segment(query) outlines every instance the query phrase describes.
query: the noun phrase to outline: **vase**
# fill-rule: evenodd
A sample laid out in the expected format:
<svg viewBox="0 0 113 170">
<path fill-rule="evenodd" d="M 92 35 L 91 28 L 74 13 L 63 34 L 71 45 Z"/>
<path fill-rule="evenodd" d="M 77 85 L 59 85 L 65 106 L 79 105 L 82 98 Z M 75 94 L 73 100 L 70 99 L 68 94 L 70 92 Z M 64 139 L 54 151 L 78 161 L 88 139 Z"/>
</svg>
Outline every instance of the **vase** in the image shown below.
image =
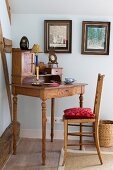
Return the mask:
<svg viewBox="0 0 113 170">
<path fill-rule="evenodd" d="M 25 36 L 23 36 L 20 41 L 20 46 L 21 50 L 28 50 L 29 48 L 29 42 L 27 37 Z"/>
</svg>

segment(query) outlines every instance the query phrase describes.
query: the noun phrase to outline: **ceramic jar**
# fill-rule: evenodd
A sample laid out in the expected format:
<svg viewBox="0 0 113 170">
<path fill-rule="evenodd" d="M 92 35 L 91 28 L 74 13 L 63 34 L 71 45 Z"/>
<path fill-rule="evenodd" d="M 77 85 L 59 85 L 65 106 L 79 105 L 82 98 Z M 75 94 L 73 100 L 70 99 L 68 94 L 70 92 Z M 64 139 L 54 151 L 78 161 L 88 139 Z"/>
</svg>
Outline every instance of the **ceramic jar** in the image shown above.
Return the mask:
<svg viewBox="0 0 113 170">
<path fill-rule="evenodd" d="M 28 50 L 29 48 L 29 42 L 27 37 L 25 36 L 23 36 L 20 41 L 20 46 L 21 50 Z"/>
</svg>

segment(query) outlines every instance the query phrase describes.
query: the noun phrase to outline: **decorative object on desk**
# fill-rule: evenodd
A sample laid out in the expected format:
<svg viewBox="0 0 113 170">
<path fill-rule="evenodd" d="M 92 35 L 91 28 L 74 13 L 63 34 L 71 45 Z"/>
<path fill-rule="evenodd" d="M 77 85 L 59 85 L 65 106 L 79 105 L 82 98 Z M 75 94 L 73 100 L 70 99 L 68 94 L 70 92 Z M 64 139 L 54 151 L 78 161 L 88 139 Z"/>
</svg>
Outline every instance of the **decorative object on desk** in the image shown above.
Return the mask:
<svg viewBox="0 0 113 170">
<path fill-rule="evenodd" d="M 38 57 L 38 53 L 42 53 L 42 50 L 39 44 L 34 44 L 31 51 L 33 53 L 35 53 L 36 59 L 36 63 L 35 61 L 36 67 L 36 77 L 38 81 L 39 79 L 39 68 Z"/>
<path fill-rule="evenodd" d="M 29 48 L 29 42 L 27 37 L 25 36 L 23 36 L 20 41 L 20 46 L 21 50 L 28 50 Z"/>
<path fill-rule="evenodd" d="M 38 80 L 33 82 L 32 81 L 32 85 L 37 86 L 42 86 L 44 84 L 44 80 Z"/>
<path fill-rule="evenodd" d="M 51 83 L 47 85 L 51 87 L 57 87 L 61 85 L 58 83 Z"/>
<path fill-rule="evenodd" d="M 45 62 L 39 62 L 39 74 L 44 75 L 45 75 L 46 71 L 45 73 L 46 66 L 47 65 L 43 63 Z"/>
<path fill-rule="evenodd" d="M 44 23 L 44 51 L 45 53 L 49 52 L 50 48 L 53 47 L 55 48 L 55 52 L 60 53 L 71 53 L 72 34 L 72 20 L 45 20 Z"/>
<path fill-rule="evenodd" d="M 73 84 L 75 81 L 75 79 L 73 78 L 65 78 L 64 83 L 67 84 Z"/>
<path fill-rule="evenodd" d="M 53 64 L 56 64 L 58 68 L 58 66 L 57 57 L 55 53 L 55 48 L 53 47 L 51 47 L 49 51 L 49 60 L 48 65 L 49 67 L 53 67 Z"/>
<path fill-rule="evenodd" d="M 82 54 L 99 55 L 109 55 L 109 47 L 110 31 L 110 22 L 88 21 L 84 21 L 82 24 L 82 47 L 81 52 Z"/>
</svg>

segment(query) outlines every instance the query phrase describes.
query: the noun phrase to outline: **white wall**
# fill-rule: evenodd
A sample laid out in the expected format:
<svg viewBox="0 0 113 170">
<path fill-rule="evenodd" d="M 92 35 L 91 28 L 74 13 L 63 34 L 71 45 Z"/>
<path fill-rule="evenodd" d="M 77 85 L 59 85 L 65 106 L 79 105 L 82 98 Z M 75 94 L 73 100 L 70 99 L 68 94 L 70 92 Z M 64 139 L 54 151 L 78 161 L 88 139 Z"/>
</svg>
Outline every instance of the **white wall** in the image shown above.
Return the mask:
<svg viewBox="0 0 113 170">
<path fill-rule="evenodd" d="M 105 73 L 105 80 L 104 84 L 103 91 L 101 106 L 101 119 L 109 119 L 113 120 L 113 47 L 112 49 L 113 43 L 113 30 L 112 26 L 113 22 L 113 17 L 103 16 L 97 16 L 65 15 L 59 15 L 37 14 L 12 14 L 12 31 L 13 47 L 19 47 L 19 43 L 22 36 L 25 35 L 28 37 L 30 44 L 30 49 L 34 43 L 39 43 L 43 49 L 44 47 L 44 20 L 49 19 L 72 19 L 72 54 L 57 54 L 59 66 L 63 67 L 63 79 L 66 77 L 73 77 L 78 81 L 76 82 L 81 82 L 88 83 L 88 86 L 86 88 L 86 92 L 84 96 L 84 105 L 87 107 L 93 107 L 93 103 L 94 99 L 96 83 L 98 73 Z M 82 22 L 83 20 L 100 21 L 111 21 L 110 44 L 110 55 L 81 55 L 81 42 Z M 41 103 L 40 99 L 35 98 L 31 97 L 19 96 L 18 101 L 18 120 L 20 121 L 23 131 L 29 129 L 34 130 L 41 129 Z M 56 99 L 55 116 L 62 116 L 64 109 L 69 107 L 78 106 L 78 96 L 74 97 L 67 97 L 60 99 Z M 48 63 L 48 54 L 43 54 L 40 59 Z M 47 115 L 51 114 L 50 113 L 50 101 L 47 102 Z M 58 124 L 54 126 L 58 130 L 64 128 Z M 51 127 L 47 125 L 48 129 Z"/>
<path fill-rule="evenodd" d="M 9 124 L 10 124 L 10 116 L 8 102 L 6 91 L 6 89 L 3 70 L 2 64 L 1 55 L 0 53 L 0 137 L 1 135 Z M 8 15 L 6 7 L 5 0 L 0 0 L 0 18 L 2 29 L 3 35 L 6 39 L 7 38 L 11 39 L 11 29 Z M 6 55 L 7 59 L 9 73 L 10 78 L 11 76 L 11 55 L 9 54 Z"/>
</svg>

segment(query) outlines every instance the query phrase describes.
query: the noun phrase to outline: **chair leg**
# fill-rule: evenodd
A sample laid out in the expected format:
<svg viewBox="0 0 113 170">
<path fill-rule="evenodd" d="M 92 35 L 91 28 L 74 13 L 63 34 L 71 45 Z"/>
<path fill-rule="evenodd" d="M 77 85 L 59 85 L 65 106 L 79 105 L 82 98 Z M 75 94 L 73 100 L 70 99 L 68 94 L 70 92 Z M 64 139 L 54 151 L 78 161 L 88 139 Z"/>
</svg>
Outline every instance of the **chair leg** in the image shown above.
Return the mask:
<svg viewBox="0 0 113 170">
<path fill-rule="evenodd" d="M 94 134 L 95 130 L 95 123 L 93 123 L 92 128 L 93 132 L 94 142 L 95 144 L 95 132 Z"/>
<path fill-rule="evenodd" d="M 64 157 L 63 161 L 62 166 L 64 166 L 66 160 L 67 154 L 67 136 L 68 136 L 67 132 L 68 128 L 68 124 L 67 120 L 64 120 Z"/>
<path fill-rule="evenodd" d="M 98 125 L 96 123 L 95 128 L 95 139 L 94 137 L 96 148 L 98 155 L 101 165 L 103 164 L 103 163 L 100 150 L 99 139 L 98 129 Z"/>
<path fill-rule="evenodd" d="M 80 123 L 80 141 L 79 142 L 80 146 L 80 150 L 82 150 L 82 123 Z"/>
</svg>

